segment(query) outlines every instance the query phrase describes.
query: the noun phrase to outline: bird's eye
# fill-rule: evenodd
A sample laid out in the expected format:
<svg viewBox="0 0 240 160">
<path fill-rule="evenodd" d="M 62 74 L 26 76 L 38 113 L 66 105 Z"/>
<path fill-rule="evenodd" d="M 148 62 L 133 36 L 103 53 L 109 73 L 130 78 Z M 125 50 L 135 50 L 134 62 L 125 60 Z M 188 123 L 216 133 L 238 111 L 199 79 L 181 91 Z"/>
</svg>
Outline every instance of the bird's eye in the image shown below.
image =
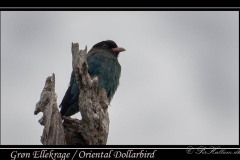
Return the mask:
<svg viewBox="0 0 240 160">
<path fill-rule="evenodd" d="M 108 46 L 109 45 L 105 44 L 101 47 L 106 48 L 108 48 Z"/>
</svg>

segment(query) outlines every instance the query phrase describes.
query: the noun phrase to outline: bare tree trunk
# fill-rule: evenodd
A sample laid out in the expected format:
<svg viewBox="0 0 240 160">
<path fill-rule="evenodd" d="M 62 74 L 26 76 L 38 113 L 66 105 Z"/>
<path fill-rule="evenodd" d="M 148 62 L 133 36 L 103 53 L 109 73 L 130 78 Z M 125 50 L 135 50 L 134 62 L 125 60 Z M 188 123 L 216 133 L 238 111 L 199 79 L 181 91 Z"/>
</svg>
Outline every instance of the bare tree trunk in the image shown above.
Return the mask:
<svg viewBox="0 0 240 160">
<path fill-rule="evenodd" d="M 43 133 L 41 139 L 42 144 L 47 145 L 61 145 L 66 144 L 64 133 L 64 129 L 63 129 L 61 117 L 59 113 L 56 101 L 55 86 L 55 76 L 53 73 L 53 75 L 47 78 L 45 84 L 43 91 L 42 91 L 40 99 L 36 106 L 34 113 L 35 115 L 39 113 L 39 112 L 43 112 L 43 116 L 39 121 L 40 124 L 45 126 L 43 130 Z"/>
<path fill-rule="evenodd" d="M 88 73 L 88 68 L 86 60 L 87 54 L 87 49 L 83 50 L 79 50 L 79 45 L 79 43 L 72 44 L 72 60 L 73 70 L 75 74 L 76 79 L 80 89 L 80 92 L 78 102 L 79 109 L 82 116 L 82 120 L 74 119 L 67 117 L 63 117 L 63 123 L 56 103 L 55 88 L 55 82 L 54 73 L 52 77 L 48 77 L 47 79 L 39 101 L 36 106 L 34 113 L 36 116 L 39 112 L 43 112 L 43 117 L 39 121 L 40 125 L 44 125 L 43 134 L 41 138 L 42 144 L 47 145 L 56 145 L 60 144 L 77 145 L 104 145 L 107 143 L 107 139 L 109 130 L 109 122 L 108 107 L 109 101 L 107 97 L 104 89 L 98 89 L 98 78 L 92 79 L 91 78 Z"/>
</svg>

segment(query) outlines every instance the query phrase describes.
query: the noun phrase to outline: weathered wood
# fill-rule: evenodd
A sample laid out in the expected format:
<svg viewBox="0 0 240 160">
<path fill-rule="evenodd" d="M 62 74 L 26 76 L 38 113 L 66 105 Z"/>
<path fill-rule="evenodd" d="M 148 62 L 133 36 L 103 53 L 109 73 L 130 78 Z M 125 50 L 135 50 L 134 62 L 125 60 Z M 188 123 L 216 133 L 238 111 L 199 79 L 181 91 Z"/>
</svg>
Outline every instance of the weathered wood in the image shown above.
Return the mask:
<svg viewBox="0 0 240 160">
<path fill-rule="evenodd" d="M 47 78 L 45 84 L 43 91 L 42 91 L 40 99 L 36 106 L 34 113 L 35 115 L 39 113 L 39 112 L 43 112 L 43 116 L 39 121 L 40 124 L 44 126 L 43 133 L 41 139 L 41 143 L 45 145 L 62 145 L 66 144 L 65 140 L 64 131 L 62 124 L 62 120 L 58 109 L 56 101 L 55 86 L 55 76 L 53 73 L 53 75 Z"/>
<path fill-rule="evenodd" d="M 55 80 L 54 73 L 52 77 L 48 77 L 46 81 L 45 86 L 42 92 L 40 100 L 37 104 L 34 114 L 38 114 L 39 112 L 43 112 L 43 117 L 39 121 L 39 123 L 45 126 L 43 132 L 41 139 L 42 144 L 46 145 L 49 144 L 53 145 L 56 144 L 81 145 L 105 145 L 107 141 L 109 129 L 109 120 L 108 109 L 109 101 L 106 95 L 106 91 L 103 89 L 98 89 L 98 78 L 91 79 L 88 73 L 87 58 L 87 48 L 84 50 L 79 50 L 79 43 L 72 43 L 72 64 L 76 79 L 80 89 L 80 92 L 78 102 L 80 112 L 82 116 L 82 120 L 75 119 L 68 117 L 63 117 L 63 123 L 57 106 L 55 92 Z"/>
<path fill-rule="evenodd" d="M 108 107 L 108 101 L 105 90 L 98 90 L 98 82 L 97 78 L 93 79 L 92 80 L 88 73 L 88 68 L 86 60 L 87 54 L 87 49 L 83 50 L 79 50 L 79 45 L 76 43 L 72 45 L 73 71 L 75 72 L 75 76 L 78 84 L 81 89 L 80 90 L 79 98 L 78 102 L 80 112 L 82 116 L 81 125 L 82 130 L 81 131 L 81 137 L 83 137 L 86 144 L 89 145 L 104 145 L 107 143 L 107 139 L 109 130 L 109 117 L 107 109 Z"/>
</svg>

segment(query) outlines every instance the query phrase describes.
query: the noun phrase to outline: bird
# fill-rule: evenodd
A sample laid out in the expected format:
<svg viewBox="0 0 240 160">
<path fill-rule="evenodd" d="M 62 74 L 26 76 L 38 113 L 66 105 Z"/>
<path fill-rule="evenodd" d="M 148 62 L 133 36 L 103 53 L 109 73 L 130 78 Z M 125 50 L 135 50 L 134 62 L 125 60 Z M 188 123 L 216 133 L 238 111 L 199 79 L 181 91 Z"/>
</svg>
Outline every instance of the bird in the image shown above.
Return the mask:
<svg viewBox="0 0 240 160">
<path fill-rule="evenodd" d="M 119 53 L 127 50 L 121 47 L 118 47 L 116 43 L 112 40 L 106 40 L 95 44 L 89 51 L 87 54 L 87 56 L 88 72 L 91 78 L 93 78 L 97 77 L 98 81 L 98 87 L 101 88 L 105 89 L 109 101 L 111 101 L 119 85 L 119 81 L 121 73 L 121 66 L 118 60 Z M 60 105 L 58 106 L 61 108 L 60 113 L 63 118 L 63 116 L 67 117 L 71 116 L 79 112 L 78 99 L 81 88 L 77 85 L 77 83 L 74 72 L 72 71 L 68 88 L 64 96 Z"/>
</svg>

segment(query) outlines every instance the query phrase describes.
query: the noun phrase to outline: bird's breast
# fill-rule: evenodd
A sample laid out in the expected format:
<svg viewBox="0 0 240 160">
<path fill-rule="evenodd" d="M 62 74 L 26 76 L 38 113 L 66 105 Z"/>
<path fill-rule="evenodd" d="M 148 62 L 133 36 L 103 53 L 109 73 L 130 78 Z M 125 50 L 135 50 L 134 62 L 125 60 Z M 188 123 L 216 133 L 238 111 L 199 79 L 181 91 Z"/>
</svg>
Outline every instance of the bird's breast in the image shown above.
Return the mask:
<svg viewBox="0 0 240 160">
<path fill-rule="evenodd" d="M 99 87 L 105 89 L 108 97 L 112 97 L 116 91 L 119 84 L 119 82 L 121 71 L 121 67 L 116 57 L 103 53 L 100 52 L 100 53 L 91 54 L 90 58 L 89 56 L 88 59 L 88 69 L 89 73 L 92 78 L 97 76 L 99 81 Z"/>
</svg>

